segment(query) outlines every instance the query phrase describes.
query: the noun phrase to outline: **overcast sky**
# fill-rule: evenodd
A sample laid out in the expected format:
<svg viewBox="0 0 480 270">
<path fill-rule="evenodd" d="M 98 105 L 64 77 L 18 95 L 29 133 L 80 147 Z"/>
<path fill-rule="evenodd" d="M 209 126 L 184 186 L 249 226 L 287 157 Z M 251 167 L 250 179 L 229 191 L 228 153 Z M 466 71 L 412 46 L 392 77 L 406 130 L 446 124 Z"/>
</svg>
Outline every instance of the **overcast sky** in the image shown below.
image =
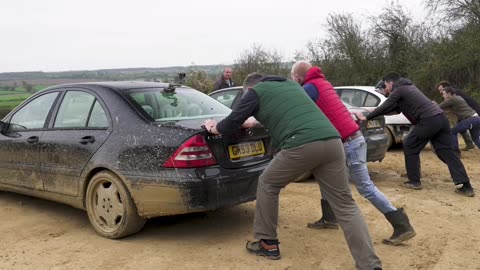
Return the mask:
<svg viewBox="0 0 480 270">
<path fill-rule="evenodd" d="M 88 70 L 114 68 L 161 67 L 178 65 L 231 64 L 245 50 L 250 48 L 255 43 L 269 49 L 275 49 L 284 55 L 287 60 L 292 58 L 294 52 L 304 48 L 307 42 L 325 35 L 325 24 L 328 13 L 351 13 L 357 18 L 367 21 L 369 16 L 380 13 L 380 10 L 388 4 L 388 0 L 335 0 L 331 1 L 311 0 L 286 1 L 282 0 L 240 0 L 236 1 L 204 0 L 134 0 L 127 1 L 119 0 L 4 0 L 0 5 L 0 72 Z M 398 0 L 401 5 L 416 16 L 424 12 L 419 0 Z"/>
</svg>

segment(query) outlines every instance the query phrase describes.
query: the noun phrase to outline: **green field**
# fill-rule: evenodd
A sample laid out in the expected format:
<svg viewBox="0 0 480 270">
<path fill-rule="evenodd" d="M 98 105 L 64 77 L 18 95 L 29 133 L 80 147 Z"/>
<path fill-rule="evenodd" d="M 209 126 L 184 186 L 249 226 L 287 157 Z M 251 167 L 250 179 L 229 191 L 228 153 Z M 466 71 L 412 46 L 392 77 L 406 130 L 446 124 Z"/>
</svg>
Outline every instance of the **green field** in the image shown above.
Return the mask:
<svg viewBox="0 0 480 270">
<path fill-rule="evenodd" d="M 26 93 L 27 92 L 14 91 L 0 90 L 0 96 L 3 95 L 9 95 L 22 93 Z"/>
<path fill-rule="evenodd" d="M 20 100 L 24 100 L 32 95 L 31 93 L 21 93 L 11 94 L 11 91 L 10 94 L 0 94 L 0 103 L 3 102 L 7 101 Z"/>
<path fill-rule="evenodd" d="M 6 90 L 4 85 L 0 89 L 0 118 L 4 116 L 7 113 L 14 108 L 23 101 L 32 95 L 33 93 L 27 92 L 25 88 L 20 86 L 15 88 L 14 90 Z M 33 92 L 40 91 L 48 86 L 42 85 L 33 85 Z"/>
<path fill-rule="evenodd" d="M 3 118 L 8 112 L 14 108 L 23 101 L 32 95 L 31 93 L 21 92 L 15 93 L 15 91 L 0 91 L 0 118 Z"/>
<path fill-rule="evenodd" d="M 20 86 L 16 87 L 13 91 L 11 90 L 6 86 L 4 86 L 0 85 L 0 95 L 4 94 L 21 93 L 27 93 L 27 91 L 24 87 Z M 49 86 L 50 85 L 33 85 L 33 92 L 36 92 L 41 90 Z"/>
</svg>

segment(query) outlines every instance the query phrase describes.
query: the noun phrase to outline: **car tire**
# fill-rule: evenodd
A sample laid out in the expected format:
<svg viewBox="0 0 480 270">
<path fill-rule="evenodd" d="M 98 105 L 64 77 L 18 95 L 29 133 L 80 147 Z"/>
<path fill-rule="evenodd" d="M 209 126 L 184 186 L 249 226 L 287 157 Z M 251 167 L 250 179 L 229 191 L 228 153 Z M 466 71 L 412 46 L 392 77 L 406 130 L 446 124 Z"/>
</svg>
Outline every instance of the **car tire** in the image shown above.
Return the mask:
<svg viewBox="0 0 480 270">
<path fill-rule="evenodd" d="M 294 182 L 301 182 L 305 181 L 311 177 L 312 175 L 310 171 L 306 172 L 305 172 L 294 180 Z"/>
<path fill-rule="evenodd" d="M 86 196 L 86 208 L 90 222 L 97 234 L 106 238 L 115 239 L 121 238 L 136 233 L 142 229 L 146 221 L 146 219 L 139 216 L 136 206 L 125 185 L 114 173 L 107 171 L 103 171 L 94 175 L 87 187 Z"/>
<path fill-rule="evenodd" d="M 385 132 L 387 136 L 388 140 L 387 141 L 387 150 L 391 148 L 395 143 L 395 139 L 393 135 L 393 134 L 389 128 L 385 128 Z"/>
</svg>

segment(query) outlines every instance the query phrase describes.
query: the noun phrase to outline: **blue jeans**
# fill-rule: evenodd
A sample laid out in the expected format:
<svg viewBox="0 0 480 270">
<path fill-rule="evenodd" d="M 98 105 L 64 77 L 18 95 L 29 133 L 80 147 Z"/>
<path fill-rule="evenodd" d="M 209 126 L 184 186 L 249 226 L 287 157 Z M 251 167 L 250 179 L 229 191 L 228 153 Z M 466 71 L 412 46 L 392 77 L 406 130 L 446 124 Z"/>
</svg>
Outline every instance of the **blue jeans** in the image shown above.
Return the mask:
<svg viewBox="0 0 480 270">
<path fill-rule="evenodd" d="M 350 180 L 355 186 L 360 194 L 367 199 L 383 214 L 397 210 L 386 197 L 374 184 L 371 180 L 366 163 L 367 146 L 364 137 L 361 136 L 353 140 L 343 143 L 346 157 L 346 161 L 349 172 Z"/>
<path fill-rule="evenodd" d="M 478 148 L 480 148 L 480 117 L 476 116 L 472 116 L 474 117 L 469 117 L 459 122 L 453 127 L 451 131 L 453 138 L 454 145 L 454 149 L 458 151 L 459 146 L 458 145 L 458 139 L 457 137 L 458 133 L 463 133 L 468 130 L 470 130 L 470 133 L 473 141 Z"/>
</svg>

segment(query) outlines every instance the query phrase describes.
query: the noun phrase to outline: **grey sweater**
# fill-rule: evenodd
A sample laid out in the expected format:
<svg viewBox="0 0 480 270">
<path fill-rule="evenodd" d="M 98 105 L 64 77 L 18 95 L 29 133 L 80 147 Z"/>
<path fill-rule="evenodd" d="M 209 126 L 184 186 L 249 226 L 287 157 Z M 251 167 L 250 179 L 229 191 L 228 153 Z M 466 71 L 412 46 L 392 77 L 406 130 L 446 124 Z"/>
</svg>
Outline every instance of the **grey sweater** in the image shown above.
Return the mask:
<svg viewBox="0 0 480 270">
<path fill-rule="evenodd" d="M 461 96 L 453 95 L 452 97 L 447 99 L 443 102 L 439 104 L 440 108 L 444 110 L 450 110 L 454 113 L 458 120 L 459 121 L 461 121 L 477 113 L 466 103 L 466 102 Z"/>
</svg>

